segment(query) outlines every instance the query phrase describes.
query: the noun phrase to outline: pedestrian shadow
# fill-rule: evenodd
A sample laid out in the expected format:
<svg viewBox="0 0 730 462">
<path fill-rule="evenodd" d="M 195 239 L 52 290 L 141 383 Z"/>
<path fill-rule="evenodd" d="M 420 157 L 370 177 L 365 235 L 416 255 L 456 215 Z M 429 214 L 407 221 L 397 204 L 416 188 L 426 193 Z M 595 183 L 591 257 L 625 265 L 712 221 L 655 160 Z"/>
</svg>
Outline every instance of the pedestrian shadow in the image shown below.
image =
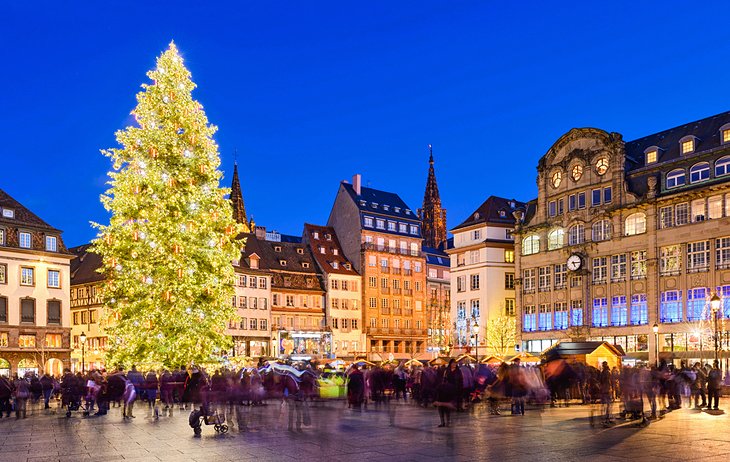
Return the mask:
<svg viewBox="0 0 730 462">
<path fill-rule="evenodd" d="M 711 409 L 707 409 L 702 412 L 715 416 L 725 415 L 725 411 L 720 409 L 718 410 Z"/>
</svg>

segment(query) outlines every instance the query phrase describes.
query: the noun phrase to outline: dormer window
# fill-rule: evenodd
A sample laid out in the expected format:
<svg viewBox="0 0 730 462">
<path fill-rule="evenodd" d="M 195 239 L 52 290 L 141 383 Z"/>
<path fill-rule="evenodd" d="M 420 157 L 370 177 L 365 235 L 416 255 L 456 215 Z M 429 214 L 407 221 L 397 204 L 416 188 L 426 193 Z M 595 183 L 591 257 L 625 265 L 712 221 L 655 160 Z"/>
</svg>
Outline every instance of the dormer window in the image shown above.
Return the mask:
<svg viewBox="0 0 730 462">
<path fill-rule="evenodd" d="M 361 200 L 360 203 L 360 205 L 364 207 L 364 206 L 368 205 L 367 204 L 365 200 Z"/>
<path fill-rule="evenodd" d="M 645 164 L 648 165 L 655 163 L 658 161 L 658 151 L 659 153 L 658 147 L 654 146 L 650 147 L 645 150 Z"/>
<path fill-rule="evenodd" d="M 338 262 L 334 261 L 336 262 L 332 262 L 331 265 L 334 269 L 338 269 L 339 267 L 339 266 Z"/>
<path fill-rule="evenodd" d="M 287 261 L 283 259 L 279 260 L 280 267 L 281 266 L 287 266 Z"/>
<path fill-rule="evenodd" d="M 410 209 L 406 209 L 405 211 L 406 215 L 410 215 L 411 214 L 411 210 Z"/>
<path fill-rule="evenodd" d="M 350 270 L 351 270 L 351 264 L 347 263 L 344 264 L 345 269 Z"/>
<path fill-rule="evenodd" d="M 4 208 L 2 210 L 2 217 L 7 218 L 14 218 L 14 209 Z"/>
<path fill-rule="evenodd" d="M 274 246 L 274 251 L 277 252 L 281 252 L 282 249 L 281 246 Z"/>
<path fill-rule="evenodd" d="M 332 238 L 331 234 L 325 234 L 325 238 L 327 241 L 331 241 L 332 239 Z"/>
<path fill-rule="evenodd" d="M 319 249 L 319 250 L 321 254 L 325 254 L 326 252 L 326 250 L 324 246 L 320 246 Z"/>
<path fill-rule="evenodd" d="M 475 212 L 473 215 L 474 220 L 478 220 L 480 217 L 480 216 L 479 212 Z"/>
<path fill-rule="evenodd" d="M 371 204 L 372 208 L 376 208 L 377 210 L 378 204 L 379 203 L 372 202 Z"/>
<path fill-rule="evenodd" d="M 400 213 L 400 209 L 401 211 L 400 207 L 394 207 L 394 212 L 396 213 Z"/>
<path fill-rule="evenodd" d="M 682 138 L 679 140 L 680 146 L 680 150 L 681 154 L 687 154 L 695 152 L 697 138 L 691 135 Z"/>
<path fill-rule="evenodd" d="M 314 233 L 313 231 L 313 239 L 319 239 L 319 233 L 315 231 Z"/>
<path fill-rule="evenodd" d="M 31 248 L 31 234 L 28 232 L 20 232 L 19 235 L 19 247 L 24 248 Z"/>
<path fill-rule="evenodd" d="M 338 255 L 338 250 L 337 248 L 334 248 L 332 249 L 333 255 Z"/>
<path fill-rule="evenodd" d="M 383 206 L 383 210 L 388 211 L 389 211 L 389 205 L 385 205 L 385 203 Z"/>
<path fill-rule="evenodd" d="M 303 255 L 304 253 L 304 249 L 302 248 L 297 248 L 296 250 L 297 254 Z"/>
<path fill-rule="evenodd" d="M 499 212 L 499 216 L 503 218 L 506 216 L 506 212 L 504 210 L 500 210 Z"/>
<path fill-rule="evenodd" d="M 251 269 L 258 269 L 259 267 L 259 258 L 256 256 L 251 256 L 250 258 L 249 265 Z"/>
<path fill-rule="evenodd" d="M 720 132 L 720 136 L 721 144 L 725 144 L 730 143 L 730 124 L 726 124 L 719 128 Z"/>
<path fill-rule="evenodd" d="M 302 262 L 302 267 L 306 269 L 308 269 L 310 266 L 311 265 L 307 262 Z"/>
<path fill-rule="evenodd" d="M 57 237 L 53 236 L 46 236 L 45 243 L 45 250 L 51 252 L 56 252 L 57 250 Z"/>
</svg>

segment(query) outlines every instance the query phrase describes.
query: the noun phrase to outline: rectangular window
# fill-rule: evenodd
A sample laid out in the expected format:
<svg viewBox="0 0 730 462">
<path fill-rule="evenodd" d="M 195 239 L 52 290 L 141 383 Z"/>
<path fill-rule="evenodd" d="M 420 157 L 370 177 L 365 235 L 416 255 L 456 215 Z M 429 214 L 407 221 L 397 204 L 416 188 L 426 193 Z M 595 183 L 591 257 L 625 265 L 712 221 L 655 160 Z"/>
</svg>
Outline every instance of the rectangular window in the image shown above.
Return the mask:
<svg viewBox="0 0 730 462">
<path fill-rule="evenodd" d="M 260 302 L 259 305 L 261 310 L 266 310 L 268 307 L 268 302 L 267 298 L 260 298 Z"/>
<path fill-rule="evenodd" d="M 576 288 L 581 286 L 582 284 L 582 276 L 571 276 L 570 279 L 570 287 L 572 288 Z"/>
<path fill-rule="evenodd" d="M 30 267 L 21 267 L 21 279 L 20 284 L 26 286 L 34 286 L 34 268 Z"/>
<path fill-rule="evenodd" d="M 470 315 L 472 319 L 480 319 L 480 300 L 478 299 L 472 299 L 470 302 L 471 311 Z"/>
<path fill-rule="evenodd" d="M 252 288 L 256 288 L 257 286 L 257 278 L 253 276 L 250 276 L 249 279 L 249 287 Z"/>
<path fill-rule="evenodd" d="M 370 288 L 374 288 L 377 287 L 377 277 L 371 276 L 368 279 L 368 283 Z"/>
<path fill-rule="evenodd" d="M 637 251 L 631 252 L 631 279 L 641 279 L 646 277 L 646 251 L 644 250 Z"/>
<path fill-rule="evenodd" d="M 295 305 L 295 299 L 294 295 L 286 295 L 285 298 L 285 306 L 288 307 L 294 307 Z"/>
<path fill-rule="evenodd" d="M 515 286 L 514 285 L 514 273 L 505 273 L 505 289 L 508 290 L 514 290 Z"/>
<path fill-rule="evenodd" d="M 535 308 L 534 304 L 529 306 L 525 306 L 524 311 L 523 327 L 523 331 L 528 332 L 532 332 L 537 330 L 537 322 Z"/>
<path fill-rule="evenodd" d="M 711 219 L 716 219 L 721 218 L 723 214 L 723 209 L 722 198 L 721 194 L 716 196 L 712 196 L 708 198 L 707 204 L 708 218 Z"/>
<path fill-rule="evenodd" d="M 267 330 L 268 328 L 266 319 L 262 319 L 260 320 L 259 321 L 259 329 L 262 330 Z"/>
<path fill-rule="evenodd" d="M 474 264 L 479 263 L 480 260 L 479 255 L 479 251 L 470 251 L 469 253 L 470 259 L 469 257 L 470 263 L 470 264 Z"/>
<path fill-rule="evenodd" d="M 515 316 L 515 299 L 512 299 L 509 298 L 505 299 L 505 311 L 504 315 L 507 316 Z"/>
<path fill-rule="evenodd" d="M 481 240 L 481 230 L 474 230 L 473 232 L 472 239 L 475 240 Z"/>
<path fill-rule="evenodd" d="M 685 225 L 690 222 L 689 218 L 690 212 L 689 207 L 689 203 L 682 203 L 675 206 L 675 225 L 678 226 Z"/>
<path fill-rule="evenodd" d="M 524 270 L 523 275 L 523 292 L 526 293 L 535 292 L 535 287 L 536 269 L 532 268 L 533 269 L 528 269 Z"/>
<path fill-rule="evenodd" d="M 681 291 L 672 290 L 674 291 L 666 291 L 661 293 L 660 312 L 660 322 L 665 323 L 675 323 L 682 322 L 683 314 L 682 300 Z"/>
<path fill-rule="evenodd" d="M 717 238 L 715 242 L 716 254 L 716 265 L 717 269 L 725 269 L 730 267 L 730 237 Z"/>
<path fill-rule="evenodd" d="M 660 208 L 659 213 L 659 225 L 660 229 L 664 229 L 672 227 L 674 223 L 674 206 L 668 206 Z"/>
<path fill-rule="evenodd" d="M 394 222 L 388 221 L 388 231 L 395 232 L 396 230 L 396 223 Z"/>
<path fill-rule="evenodd" d="M 575 194 L 571 194 L 568 198 L 568 208 L 569 212 L 571 211 L 575 211 L 577 208 L 577 197 Z"/>
<path fill-rule="evenodd" d="M 5 230 L 0 228 L 0 245 L 6 245 L 6 234 Z"/>
<path fill-rule="evenodd" d="M 0 323 L 7 323 L 8 321 L 7 302 L 7 298 L 3 297 L 0 297 Z"/>
<path fill-rule="evenodd" d="M 47 284 L 49 288 L 60 288 L 60 272 L 57 270 L 48 270 L 47 277 Z"/>
<path fill-rule="evenodd" d="M 593 300 L 592 327 L 604 327 L 608 326 L 608 313 L 607 300 L 606 296 L 601 298 L 596 298 Z"/>
<path fill-rule="evenodd" d="M 21 323 L 35 323 L 35 299 L 21 299 Z"/>
<path fill-rule="evenodd" d="M 670 245 L 672 246 L 661 247 L 660 252 L 660 273 L 665 275 L 670 274 L 679 274 L 681 270 L 682 255 L 681 250 L 681 245 Z"/>
<path fill-rule="evenodd" d="M 473 290 L 478 290 L 480 286 L 480 281 L 479 276 L 478 274 L 474 274 L 470 276 L 470 289 Z"/>
<path fill-rule="evenodd" d="M 368 266 L 371 267 L 375 267 L 377 264 L 377 257 L 373 255 L 370 255 L 368 259 Z"/>
<path fill-rule="evenodd" d="M 706 217 L 706 204 L 705 199 L 700 199 L 691 201 L 691 222 L 698 222 L 705 221 Z"/>
<path fill-rule="evenodd" d="M 49 348 L 61 348 L 62 346 L 62 335 L 60 334 L 50 334 L 50 333 L 45 335 L 45 346 Z"/>
<path fill-rule="evenodd" d="M 703 320 L 703 312 L 707 302 L 707 295 L 710 289 L 704 288 L 694 288 L 687 291 L 687 321 L 691 322 Z M 709 316 L 705 315 L 704 320 L 709 319 Z"/>
<path fill-rule="evenodd" d="M 382 219 L 376 219 L 376 228 L 379 229 L 385 229 L 385 221 Z"/>
<path fill-rule="evenodd" d="M 554 279 L 555 289 L 562 289 L 566 287 L 567 265 L 565 264 L 558 264 L 554 266 Z"/>
<path fill-rule="evenodd" d="M 256 318 L 253 318 L 249 319 L 249 326 L 250 330 L 257 330 L 257 325 L 258 321 Z"/>
<path fill-rule="evenodd" d="M 46 251 L 55 252 L 57 251 L 57 238 L 54 236 L 46 236 L 45 243 L 45 247 Z"/>
<path fill-rule="evenodd" d="M 585 192 L 581 192 L 579 193 L 578 194 L 578 209 L 585 209 L 586 207 L 586 194 Z"/>
<path fill-rule="evenodd" d="M 552 313 L 550 305 L 546 304 L 542 304 L 539 306 L 538 321 L 538 327 L 540 331 L 552 330 Z"/>
<path fill-rule="evenodd" d="M 508 263 L 514 263 L 514 250 L 505 250 L 504 253 L 504 261 Z"/>
<path fill-rule="evenodd" d="M 373 226 L 373 218 L 371 217 L 364 217 L 364 226 L 367 227 L 372 228 Z"/>
<path fill-rule="evenodd" d="M 621 295 L 612 297 L 611 312 L 611 326 L 626 326 L 628 322 L 628 316 L 627 303 L 626 296 Z"/>
<path fill-rule="evenodd" d="M 539 291 L 549 291 L 551 287 L 551 266 L 547 266 L 538 268 L 538 285 Z"/>
<path fill-rule="evenodd" d="M 651 150 L 646 153 L 646 164 L 649 164 L 657 162 L 657 157 L 658 151 L 656 150 Z"/>
<path fill-rule="evenodd" d="M 568 328 L 569 324 L 569 320 L 567 304 L 566 302 L 559 302 L 554 304 L 554 328 L 558 330 L 563 330 Z"/>
<path fill-rule="evenodd" d="M 583 326 L 584 320 L 584 316 L 583 305 L 582 300 L 570 300 L 570 326 Z"/>
<path fill-rule="evenodd" d="M 7 284 L 7 265 L 5 264 L 0 263 L 0 284 Z"/>
<path fill-rule="evenodd" d="M 238 278 L 238 285 L 241 287 L 246 287 L 247 285 L 247 276 L 245 275 L 239 275 Z"/>
<path fill-rule="evenodd" d="M 31 234 L 27 232 L 20 232 L 19 235 L 19 246 L 22 248 L 31 248 Z"/>
<path fill-rule="evenodd" d="M 627 258 L 626 254 L 620 254 L 611 256 L 611 282 L 618 282 L 626 280 L 627 270 Z"/>
<path fill-rule="evenodd" d="M 563 200 L 562 198 L 557 201 L 558 205 L 558 209 L 557 211 L 558 215 L 562 215 L 564 212 L 564 198 Z"/>
<path fill-rule="evenodd" d="M 61 302 L 57 300 L 51 300 L 47 302 L 47 323 L 52 324 L 61 325 Z"/>
<path fill-rule="evenodd" d="M 555 217 L 557 214 L 557 208 L 556 201 L 550 201 L 548 204 L 548 213 L 549 217 Z"/>
<path fill-rule="evenodd" d="M 591 199 L 591 206 L 593 207 L 601 205 L 601 189 L 594 189 L 592 190 Z"/>
<path fill-rule="evenodd" d="M 258 287 L 259 285 L 259 289 L 266 289 L 267 287 L 267 282 L 266 278 L 262 277 L 260 277 Z"/>
<path fill-rule="evenodd" d="M 258 299 L 255 297 L 250 297 L 249 304 L 249 308 L 252 309 L 258 309 Z"/>
<path fill-rule="evenodd" d="M 592 259 L 592 278 L 593 284 L 601 284 L 606 283 L 607 275 L 607 257 L 597 257 Z"/>
<path fill-rule="evenodd" d="M 709 241 L 699 241 L 697 242 L 691 242 L 687 244 L 687 268 L 689 272 L 707 271 L 709 267 L 709 258 L 710 254 L 709 247 Z"/>
<path fill-rule="evenodd" d="M 634 294 L 631 298 L 631 325 L 644 325 L 648 324 L 648 315 L 647 294 Z"/>
<path fill-rule="evenodd" d="M 607 187 L 603 188 L 603 202 L 604 204 L 608 204 L 612 202 L 612 188 L 610 187 Z"/>
<path fill-rule="evenodd" d="M 18 343 L 20 348 L 35 348 L 36 344 L 36 339 L 35 335 L 19 335 L 18 338 Z"/>
</svg>

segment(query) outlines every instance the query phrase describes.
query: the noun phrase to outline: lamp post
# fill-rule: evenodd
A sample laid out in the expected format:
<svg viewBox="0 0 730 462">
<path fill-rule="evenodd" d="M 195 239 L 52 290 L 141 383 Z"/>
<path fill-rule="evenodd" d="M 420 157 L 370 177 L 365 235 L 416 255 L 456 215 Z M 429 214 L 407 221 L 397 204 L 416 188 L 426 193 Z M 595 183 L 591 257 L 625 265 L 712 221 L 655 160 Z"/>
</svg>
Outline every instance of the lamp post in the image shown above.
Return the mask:
<svg viewBox="0 0 730 462">
<path fill-rule="evenodd" d="M 721 299 L 715 291 L 710 299 L 711 312 L 713 317 L 714 327 L 714 358 L 716 362 L 718 359 L 719 352 L 718 341 L 719 337 L 718 328 L 718 314 L 720 310 L 721 304 Z"/>
<path fill-rule="evenodd" d="M 479 325 L 477 320 L 475 319 L 474 323 L 472 324 L 472 328 L 475 338 L 475 359 L 478 365 L 479 361 L 478 354 L 478 343 Z"/>
<path fill-rule="evenodd" d="M 87 337 L 84 331 L 80 335 L 80 340 L 82 348 L 82 365 L 81 369 L 82 375 L 85 371 L 85 345 L 87 338 Z"/>
<path fill-rule="evenodd" d="M 659 366 L 659 353 L 658 336 L 659 326 L 655 323 L 652 328 L 655 338 L 655 362 L 657 369 Z"/>
</svg>

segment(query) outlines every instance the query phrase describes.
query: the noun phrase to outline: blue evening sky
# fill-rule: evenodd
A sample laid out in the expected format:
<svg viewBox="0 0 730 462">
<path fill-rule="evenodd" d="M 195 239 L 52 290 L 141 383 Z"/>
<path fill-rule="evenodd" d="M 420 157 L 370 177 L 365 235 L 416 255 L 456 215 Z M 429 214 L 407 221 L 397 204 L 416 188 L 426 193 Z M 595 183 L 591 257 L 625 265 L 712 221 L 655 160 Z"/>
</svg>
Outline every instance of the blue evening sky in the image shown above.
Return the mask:
<svg viewBox="0 0 730 462">
<path fill-rule="evenodd" d="M 730 109 L 725 89 L 729 81 L 730 3 L 688 2 L 587 2 L 405 1 L 321 2 L 314 1 L 180 2 L 3 2 L 0 6 L 0 127 L 0 186 L 52 225 L 63 230 L 67 245 L 82 245 L 95 235 L 88 222 L 108 220 L 99 200 L 111 163 L 98 150 L 115 146 L 114 132 L 129 123 L 129 113 L 145 74 L 172 39 L 177 43 L 198 86 L 194 94 L 218 129 L 224 185 L 229 187 L 236 148 L 245 202 L 257 223 L 290 234 L 300 234 L 304 222 L 325 224 L 340 181 L 361 172 L 364 185 L 398 193 L 414 210 L 421 205 L 427 172 L 427 144 L 433 144 L 442 203 L 448 210 L 449 228 L 457 225 L 491 194 L 526 200 L 536 196 L 536 163 L 556 139 L 572 127 L 592 126 L 622 133 L 629 140 Z"/>
</svg>

